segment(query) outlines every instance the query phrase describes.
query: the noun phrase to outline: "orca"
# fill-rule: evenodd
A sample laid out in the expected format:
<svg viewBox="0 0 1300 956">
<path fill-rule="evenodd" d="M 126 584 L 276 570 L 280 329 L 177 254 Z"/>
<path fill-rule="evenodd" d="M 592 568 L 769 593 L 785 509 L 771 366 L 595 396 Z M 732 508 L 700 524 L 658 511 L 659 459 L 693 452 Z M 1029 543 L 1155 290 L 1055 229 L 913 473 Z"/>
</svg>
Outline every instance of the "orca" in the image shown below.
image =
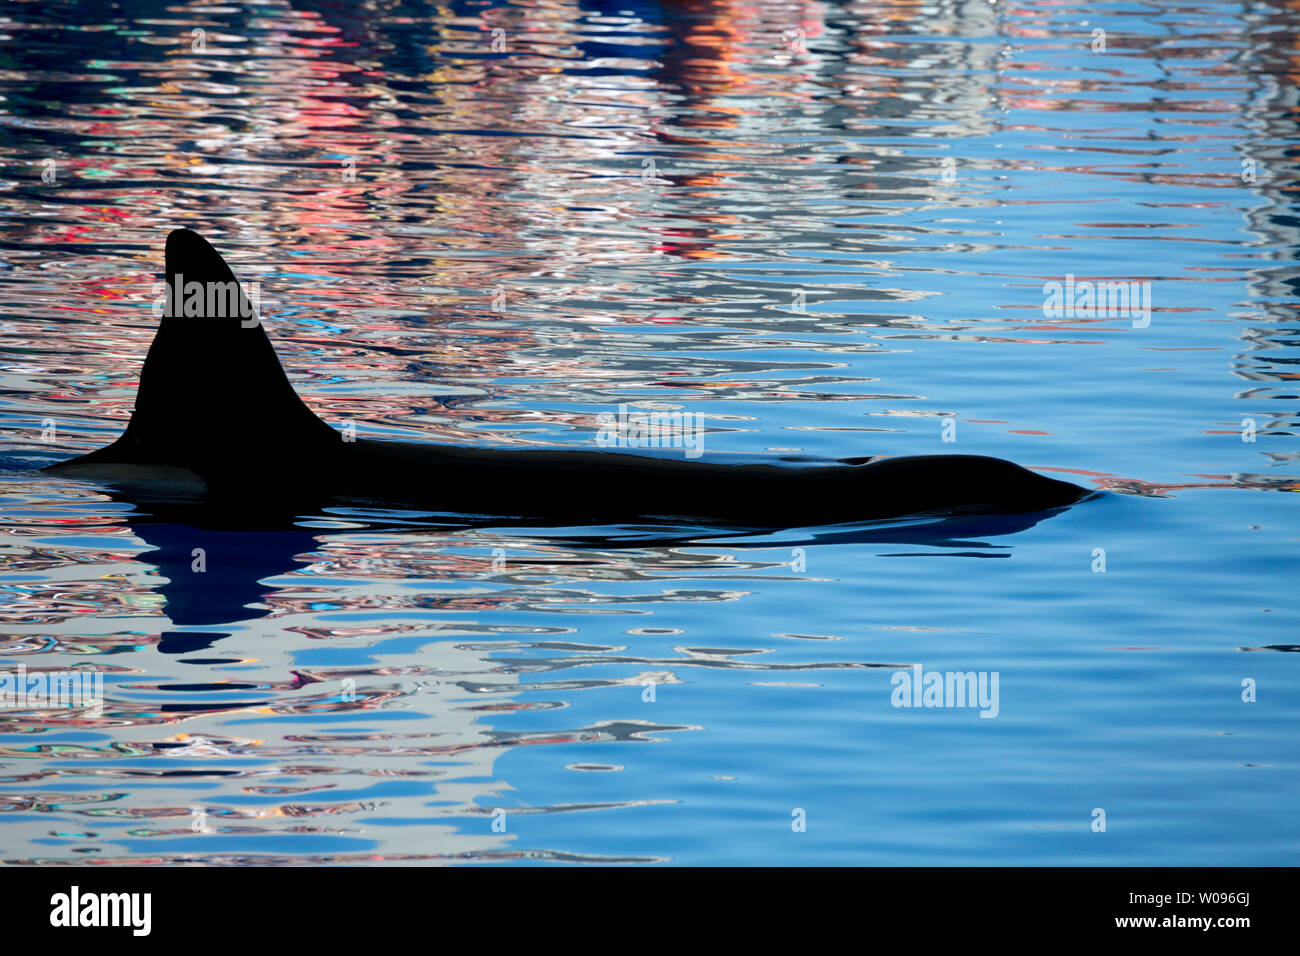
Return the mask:
<svg viewBox="0 0 1300 956">
<path fill-rule="evenodd" d="M 122 436 L 104 448 L 45 468 L 45 472 L 134 490 L 133 501 L 157 504 L 192 502 L 226 515 L 275 512 L 294 514 L 330 506 L 360 505 L 475 517 L 478 521 L 572 526 L 635 522 L 696 522 L 751 529 L 801 528 L 921 514 L 1017 514 L 1063 508 L 1092 494 L 1077 485 L 1041 475 L 1002 459 L 966 454 L 830 460 L 781 460 L 741 463 L 670 458 L 601 449 L 497 447 L 350 439 L 315 415 L 293 390 L 261 321 L 223 257 L 194 230 L 176 229 L 165 242 L 167 304 L 140 375 L 134 412 Z M 236 298 L 189 293 L 213 289 L 237 289 Z"/>
</svg>

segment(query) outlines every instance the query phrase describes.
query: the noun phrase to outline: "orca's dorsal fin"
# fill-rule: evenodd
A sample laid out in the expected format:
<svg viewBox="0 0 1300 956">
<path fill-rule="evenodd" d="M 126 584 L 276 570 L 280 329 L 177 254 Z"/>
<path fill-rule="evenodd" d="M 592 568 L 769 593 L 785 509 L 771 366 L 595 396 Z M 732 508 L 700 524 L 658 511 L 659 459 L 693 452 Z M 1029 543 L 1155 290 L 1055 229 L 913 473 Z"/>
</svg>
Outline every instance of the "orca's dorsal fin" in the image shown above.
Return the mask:
<svg viewBox="0 0 1300 956">
<path fill-rule="evenodd" d="M 260 459 L 283 460 L 319 451 L 341 441 L 341 435 L 315 415 L 294 392 L 253 306 L 257 295 L 250 300 L 219 253 L 198 234 L 185 228 L 170 232 L 166 245 L 167 305 L 140 375 L 135 410 L 124 435 L 111 447 L 118 459 L 183 466 L 209 477 L 256 470 Z"/>
</svg>

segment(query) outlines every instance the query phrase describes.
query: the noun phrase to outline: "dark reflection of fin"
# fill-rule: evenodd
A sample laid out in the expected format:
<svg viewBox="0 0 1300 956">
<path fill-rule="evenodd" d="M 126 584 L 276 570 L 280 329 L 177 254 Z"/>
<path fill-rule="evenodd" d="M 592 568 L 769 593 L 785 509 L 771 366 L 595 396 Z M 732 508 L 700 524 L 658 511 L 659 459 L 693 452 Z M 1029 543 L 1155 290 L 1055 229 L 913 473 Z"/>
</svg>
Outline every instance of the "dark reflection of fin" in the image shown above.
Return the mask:
<svg viewBox="0 0 1300 956">
<path fill-rule="evenodd" d="M 225 624 L 260 617 L 267 611 L 247 608 L 251 604 L 261 603 L 269 588 L 260 584 L 261 580 L 293 570 L 296 556 L 316 549 L 316 535 L 321 532 L 293 526 L 287 517 L 283 525 L 262 528 L 202 526 L 163 520 L 160 515 L 131 516 L 132 532 L 157 550 L 141 554 L 140 560 L 156 566 L 159 574 L 168 580 L 159 588 L 167 603 L 164 611 L 177 630 L 163 635 L 161 650 L 165 653 L 183 653 L 207 648 L 224 635 L 213 633 L 182 633 L 184 628 Z M 200 556 L 201 552 L 203 570 L 195 570 Z"/>
<path fill-rule="evenodd" d="M 261 612 L 248 609 L 247 605 L 260 603 L 268 589 L 258 582 L 293 570 L 296 555 L 316 549 L 314 534 L 300 528 L 281 531 L 219 531 L 167 524 L 136 525 L 134 533 L 159 550 L 142 555 L 142 559 L 157 566 L 160 574 L 169 580 L 162 590 L 167 601 L 166 614 L 177 628 L 222 624 L 263 616 Z M 195 551 L 202 550 L 205 571 L 194 571 Z M 192 644 L 190 650 L 209 645 Z"/>
<path fill-rule="evenodd" d="M 552 539 L 572 546 L 611 547 L 624 546 L 651 547 L 714 544 L 738 548 L 763 548 L 833 544 L 904 544 L 963 549 L 995 549 L 1007 547 L 988 543 L 976 539 L 1017 534 L 1069 509 L 1059 508 L 1032 513 L 952 515 L 914 518 L 903 521 L 885 521 L 774 533 L 769 529 L 751 531 L 683 529 L 674 534 L 662 535 L 659 528 L 652 535 L 627 535 L 557 536 Z"/>
<path fill-rule="evenodd" d="M 959 557 L 982 558 L 1007 558 L 1011 556 L 1009 550 L 998 550 L 996 551 L 950 551 L 928 552 L 894 552 L 881 554 L 880 557 Z"/>
<path fill-rule="evenodd" d="M 114 499 L 135 505 L 138 514 L 127 517 L 135 534 L 156 549 L 140 556 L 168 580 L 159 588 L 166 601 L 165 612 L 176 629 L 163 633 L 158 648 L 163 654 L 187 654 L 211 647 L 229 632 L 185 630 L 256 619 L 268 612 L 248 607 L 261 602 L 269 589 L 261 581 L 294 570 L 296 556 L 316 550 L 320 530 L 297 526 L 292 513 L 248 510 L 237 513 L 213 509 L 210 505 L 134 500 L 123 491 L 111 491 Z M 906 519 L 774 532 L 770 529 L 751 530 L 705 526 L 596 529 L 588 536 L 568 528 L 551 533 L 533 524 L 487 519 L 422 521 L 386 518 L 382 512 L 358 521 L 369 531 L 438 532 L 474 527 L 512 529 L 515 534 L 582 549 L 708 546 L 763 548 L 842 544 L 910 545 L 946 549 L 928 554 L 969 557 L 1007 556 L 1010 546 L 993 544 L 982 539 L 1016 534 L 1068 509 L 1062 508 L 1032 513 L 923 516 Z M 202 550 L 204 571 L 195 571 L 196 550 Z M 885 556 L 904 557 L 919 556 L 910 552 Z"/>
<path fill-rule="evenodd" d="M 230 632 L 164 632 L 160 637 L 157 649 L 162 654 L 183 654 L 210 648 L 220 639 L 231 636 Z M 229 663 L 223 660 L 219 663 Z"/>
</svg>

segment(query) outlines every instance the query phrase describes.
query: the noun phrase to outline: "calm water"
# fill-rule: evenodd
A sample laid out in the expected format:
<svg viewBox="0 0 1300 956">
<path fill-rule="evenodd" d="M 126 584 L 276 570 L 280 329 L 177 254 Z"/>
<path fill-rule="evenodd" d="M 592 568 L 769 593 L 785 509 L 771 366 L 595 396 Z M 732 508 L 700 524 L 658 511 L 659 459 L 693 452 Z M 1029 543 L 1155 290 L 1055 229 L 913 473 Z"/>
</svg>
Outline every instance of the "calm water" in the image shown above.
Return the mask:
<svg viewBox="0 0 1300 956">
<path fill-rule="evenodd" d="M 8 3 L 0 16 L 0 651 L 5 669 L 102 673 L 103 706 L 0 708 L 0 858 L 10 863 L 591 862 L 706 864 L 1286 864 L 1296 862 L 1300 648 L 1295 580 L 1298 386 L 1296 147 L 1298 4 L 1203 2 L 534 2 L 372 3 L 130 4 L 131 18 L 81 3 Z M 303 515 L 297 529 L 239 534 L 152 522 L 92 484 L 41 477 L 38 466 L 101 446 L 123 429 L 155 322 L 149 311 L 167 229 L 198 228 L 261 290 L 267 326 L 296 386 L 316 412 L 365 436 L 594 447 L 598 414 L 627 406 L 703 414 L 710 455 L 995 454 L 1105 492 L 1063 513 L 1019 521 L 907 522 L 668 542 L 641 528 L 463 530 L 419 515 L 350 511 Z M 910 665 L 999 675 L 997 719 L 970 708 L 894 708 L 891 678 Z M 1150 324 L 1112 315 L 1044 316 L 1044 283 L 1068 277 L 1150 282 Z"/>
</svg>

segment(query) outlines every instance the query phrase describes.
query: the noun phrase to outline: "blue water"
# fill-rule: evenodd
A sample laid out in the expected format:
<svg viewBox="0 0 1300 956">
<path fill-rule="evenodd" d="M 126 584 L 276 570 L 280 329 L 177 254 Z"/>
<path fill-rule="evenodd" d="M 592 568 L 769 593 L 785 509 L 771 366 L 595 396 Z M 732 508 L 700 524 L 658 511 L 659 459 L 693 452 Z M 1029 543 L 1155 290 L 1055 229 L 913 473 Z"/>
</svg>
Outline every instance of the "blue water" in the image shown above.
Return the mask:
<svg viewBox="0 0 1300 956">
<path fill-rule="evenodd" d="M 102 706 L 0 706 L 0 859 L 10 863 L 481 863 L 1254 865 L 1296 862 L 1300 646 L 1295 590 L 1297 457 L 1296 5 L 1077 3 L 560 3 L 130 5 L 131 16 L 71 3 L 10 3 L 0 27 L 0 668 L 101 673 Z M 1018 519 L 927 519 L 668 542 L 645 528 L 459 529 L 418 514 L 339 510 L 303 515 L 296 528 L 243 533 L 167 524 L 90 483 L 42 476 L 38 466 L 102 446 L 124 428 L 155 321 L 149 312 L 167 230 L 198 228 L 262 294 L 264 320 L 295 386 L 320 416 L 370 437 L 595 447 L 597 415 L 628 406 L 703 414 L 709 455 L 995 454 L 1099 491 L 1067 511 Z M 1069 277 L 1150 283 L 1149 323 L 1125 315 L 1045 315 L 1045 284 Z M 894 707 L 892 681 L 911 667 L 998 676 L 998 707 Z"/>
</svg>

